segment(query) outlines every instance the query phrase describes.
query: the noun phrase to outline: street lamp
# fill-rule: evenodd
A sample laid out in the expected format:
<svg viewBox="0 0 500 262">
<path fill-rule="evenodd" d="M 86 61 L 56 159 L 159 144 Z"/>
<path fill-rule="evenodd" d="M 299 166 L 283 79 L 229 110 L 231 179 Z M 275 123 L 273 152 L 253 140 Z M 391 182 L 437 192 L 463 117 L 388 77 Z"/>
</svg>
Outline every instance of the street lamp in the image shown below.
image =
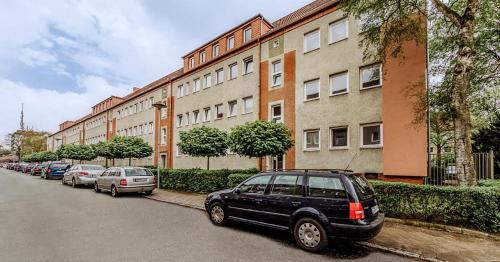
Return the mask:
<svg viewBox="0 0 500 262">
<path fill-rule="evenodd" d="M 160 101 L 161 102 L 153 103 L 155 104 L 151 105 L 157 109 L 158 120 L 157 118 L 158 124 L 158 139 L 157 146 L 158 150 L 157 157 L 157 187 L 159 190 L 160 186 L 160 161 L 161 155 L 160 151 L 161 139 L 161 109 L 167 108 L 166 104 L 165 103 Z"/>
</svg>

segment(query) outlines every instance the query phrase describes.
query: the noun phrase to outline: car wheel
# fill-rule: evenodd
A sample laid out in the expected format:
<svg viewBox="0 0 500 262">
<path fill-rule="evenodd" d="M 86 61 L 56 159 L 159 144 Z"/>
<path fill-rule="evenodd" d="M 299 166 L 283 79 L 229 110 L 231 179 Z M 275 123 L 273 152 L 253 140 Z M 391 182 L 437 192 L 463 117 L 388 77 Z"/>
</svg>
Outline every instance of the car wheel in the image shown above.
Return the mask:
<svg viewBox="0 0 500 262">
<path fill-rule="evenodd" d="M 94 190 L 96 193 L 100 193 L 101 191 L 101 190 L 98 185 L 96 181 L 94 184 Z"/>
<path fill-rule="evenodd" d="M 153 191 L 151 190 L 149 191 L 145 191 L 145 195 L 147 196 L 151 195 Z"/>
<path fill-rule="evenodd" d="M 328 244 L 328 238 L 326 232 L 321 224 L 317 220 L 310 218 L 302 218 L 295 224 L 294 231 L 294 237 L 298 245 L 303 249 L 310 252 L 318 252 L 324 249 Z"/>
<path fill-rule="evenodd" d="M 64 176 L 61 180 L 62 185 L 66 185 L 65 179 Z"/>
<path fill-rule="evenodd" d="M 112 184 L 111 191 L 111 196 L 114 197 L 118 197 L 118 192 L 115 186 L 113 185 Z"/>
<path fill-rule="evenodd" d="M 224 207 L 219 203 L 215 203 L 211 205 L 209 211 L 210 211 L 209 216 L 210 214 L 210 219 L 214 225 L 218 226 L 222 226 L 226 224 L 227 219 L 225 213 Z"/>
<path fill-rule="evenodd" d="M 75 179 L 76 178 L 72 178 L 72 181 L 71 186 L 74 188 L 78 187 L 77 186 Z"/>
</svg>

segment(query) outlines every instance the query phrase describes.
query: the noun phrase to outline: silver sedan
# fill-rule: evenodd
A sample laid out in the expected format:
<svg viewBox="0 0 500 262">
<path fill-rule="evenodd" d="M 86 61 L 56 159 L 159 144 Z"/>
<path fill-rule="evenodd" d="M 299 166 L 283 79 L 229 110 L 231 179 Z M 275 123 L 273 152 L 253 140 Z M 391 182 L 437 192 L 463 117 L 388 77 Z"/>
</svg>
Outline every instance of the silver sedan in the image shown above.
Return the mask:
<svg viewBox="0 0 500 262">
<path fill-rule="evenodd" d="M 97 177 L 94 186 L 95 192 L 101 192 L 101 190 L 110 191 L 113 197 L 117 197 L 121 193 L 131 192 L 140 193 L 145 193 L 146 195 L 150 195 L 156 187 L 155 178 L 153 174 L 148 169 L 140 167 L 113 167 L 104 171 L 101 175 Z"/>
<path fill-rule="evenodd" d="M 105 168 L 103 166 L 99 165 L 82 164 L 78 164 L 73 166 L 68 170 L 67 170 L 62 179 L 62 185 L 68 184 L 68 183 L 74 187 L 81 185 L 94 185 L 96 178 L 97 177 L 104 172 Z"/>
</svg>

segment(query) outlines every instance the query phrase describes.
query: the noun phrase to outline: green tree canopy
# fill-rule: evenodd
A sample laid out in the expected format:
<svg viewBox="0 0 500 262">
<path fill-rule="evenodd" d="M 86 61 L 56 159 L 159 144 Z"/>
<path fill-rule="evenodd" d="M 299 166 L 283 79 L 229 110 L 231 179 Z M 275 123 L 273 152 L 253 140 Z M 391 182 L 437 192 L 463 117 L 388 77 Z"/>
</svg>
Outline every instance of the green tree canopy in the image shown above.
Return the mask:
<svg viewBox="0 0 500 262">
<path fill-rule="evenodd" d="M 153 148 L 141 138 L 137 137 L 129 137 L 115 136 L 110 140 L 109 145 L 109 151 L 114 158 L 122 159 L 127 158 L 129 159 L 129 165 L 131 165 L 131 158 L 142 158 L 146 157 L 151 156 L 153 152 Z"/>
<path fill-rule="evenodd" d="M 67 144 L 69 145 L 61 145 L 56 152 L 60 159 L 67 159 L 83 161 L 88 161 L 92 160 L 96 158 L 96 154 L 91 146 L 87 145 L 71 144 Z"/>
<path fill-rule="evenodd" d="M 250 157 L 259 157 L 281 155 L 293 146 L 294 142 L 291 135 L 291 131 L 284 124 L 280 123 L 271 122 L 260 120 L 251 122 L 232 128 L 228 138 L 230 151 L 238 154 L 238 155 Z"/>
<path fill-rule="evenodd" d="M 227 133 L 216 128 L 213 128 L 204 126 L 202 127 L 193 128 L 188 131 L 180 131 L 180 142 L 176 144 L 182 152 L 191 156 L 196 157 L 207 157 L 207 170 L 211 166 L 209 165 L 210 157 L 214 157 L 225 156 L 228 147 L 227 138 Z"/>
</svg>

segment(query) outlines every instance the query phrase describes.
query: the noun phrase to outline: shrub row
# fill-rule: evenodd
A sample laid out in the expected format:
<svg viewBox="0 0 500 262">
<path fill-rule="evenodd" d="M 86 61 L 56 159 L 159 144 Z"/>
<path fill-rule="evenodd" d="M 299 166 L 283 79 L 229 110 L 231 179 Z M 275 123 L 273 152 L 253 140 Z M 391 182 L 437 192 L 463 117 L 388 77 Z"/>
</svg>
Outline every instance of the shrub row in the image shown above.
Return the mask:
<svg viewBox="0 0 500 262">
<path fill-rule="evenodd" d="M 258 169 L 237 170 L 231 170 L 227 169 L 217 170 L 191 169 L 162 169 L 160 172 L 160 186 L 161 188 L 174 190 L 203 193 L 207 193 L 223 189 L 228 188 L 229 175 L 234 173 L 243 174 L 249 174 L 253 175 L 259 173 Z M 151 170 L 155 172 L 152 172 L 156 174 L 156 170 Z"/>
<path fill-rule="evenodd" d="M 227 183 L 228 188 L 233 188 L 240 184 L 242 182 L 254 175 L 257 173 L 236 173 L 228 176 L 228 185 Z"/>
<path fill-rule="evenodd" d="M 393 183 L 377 181 L 372 181 L 372 184 L 379 197 L 379 202 L 381 209 L 389 217 L 420 220 L 430 222 L 467 227 L 489 232 L 500 232 L 500 188 L 496 187 L 445 187 L 422 185 L 414 185 L 402 183 Z"/>
</svg>

